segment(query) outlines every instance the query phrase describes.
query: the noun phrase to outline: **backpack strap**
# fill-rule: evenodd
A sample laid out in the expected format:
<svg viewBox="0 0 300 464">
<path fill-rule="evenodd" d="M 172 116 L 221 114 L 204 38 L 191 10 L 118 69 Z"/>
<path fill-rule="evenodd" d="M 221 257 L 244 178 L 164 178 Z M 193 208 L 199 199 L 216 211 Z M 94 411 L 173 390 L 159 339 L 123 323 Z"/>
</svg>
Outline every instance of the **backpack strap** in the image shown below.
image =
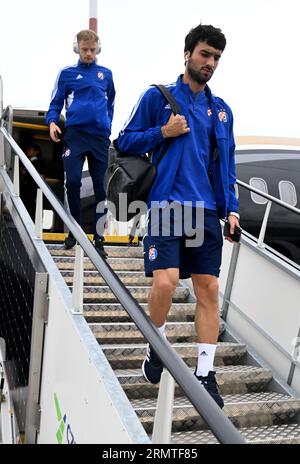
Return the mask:
<svg viewBox="0 0 300 464">
<path fill-rule="evenodd" d="M 179 105 L 172 94 L 170 92 L 164 85 L 158 84 L 151 84 L 154 86 L 159 90 L 168 102 L 174 115 L 179 114 L 180 114 L 181 110 Z M 159 156 L 155 163 L 156 168 L 157 167 L 163 158 L 171 142 L 171 138 L 168 138 L 164 143 L 163 147 Z"/>
<path fill-rule="evenodd" d="M 173 96 L 170 92 L 164 85 L 158 84 L 151 84 L 159 90 L 168 102 L 174 115 L 180 114 L 180 107 Z M 128 236 L 129 240 L 129 246 L 131 246 L 133 241 L 136 229 L 138 226 L 141 215 L 140 213 L 139 215 L 135 217 L 132 227 Z M 164 142 L 161 152 L 155 164 L 156 168 L 160 162 L 163 158 L 171 142 L 171 138 L 167 138 Z M 114 141 L 115 146 L 117 147 L 116 141 Z"/>
<path fill-rule="evenodd" d="M 159 90 L 168 102 L 170 105 L 171 109 L 174 114 L 174 115 L 179 114 L 180 114 L 181 110 L 179 105 L 171 93 L 164 85 L 158 84 L 151 84 L 154 86 Z"/>
</svg>

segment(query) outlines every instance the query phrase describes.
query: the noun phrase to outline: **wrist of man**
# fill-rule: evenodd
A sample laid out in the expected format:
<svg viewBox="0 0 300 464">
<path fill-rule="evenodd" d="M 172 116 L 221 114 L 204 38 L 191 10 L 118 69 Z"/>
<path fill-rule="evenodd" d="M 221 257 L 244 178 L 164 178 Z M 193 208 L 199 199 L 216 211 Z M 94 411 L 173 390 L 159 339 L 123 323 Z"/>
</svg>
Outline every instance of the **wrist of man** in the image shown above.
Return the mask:
<svg viewBox="0 0 300 464">
<path fill-rule="evenodd" d="M 163 125 L 162 127 L 161 125 L 161 132 L 163 137 L 166 138 L 168 137 L 166 126 L 167 125 Z"/>
<path fill-rule="evenodd" d="M 235 217 L 239 220 L 240 220 L 240 216 L 239 213 L 235 212 L 229 212 L 228 214 L 228 218 L 230 216 L 234 216 Z"/>
</svg>

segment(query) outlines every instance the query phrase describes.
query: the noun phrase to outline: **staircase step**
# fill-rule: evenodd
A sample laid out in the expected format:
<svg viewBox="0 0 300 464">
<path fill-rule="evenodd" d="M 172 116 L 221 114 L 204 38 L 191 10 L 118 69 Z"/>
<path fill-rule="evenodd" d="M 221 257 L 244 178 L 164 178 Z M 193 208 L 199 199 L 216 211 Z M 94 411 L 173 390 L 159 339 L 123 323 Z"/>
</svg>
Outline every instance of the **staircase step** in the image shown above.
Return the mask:
<svg viewBox="0 0 300 464">
<path fill-rule="evenodd" d="M 239 431 L 247 443 L 252 444 L 300 444 L 300 423 L 293 423 L 291 424 L 285 424 L 266 426 L 248 427 L 250 428 L 243 427 L 239 429 Z M 198 431 L 192 431 L 176 432 L 171 435 L 171 444 L 180 444 L 184 443 L 185 445 L 198 444 L 215 444 L 219 443 L 217 439 L 210 430 L 200 430 Z"/>
<path fill-rule="evenodd" d="M 134 323 L 90 323 L 89 326 L 100 344 L 111 343 L 115 344 L 118 343 L 145 343 L 144 335 L 139 331 Z M 192 342 L 196 342 L 196 337 L 194 327 L 194 323 L 188 322 L 168 322 L 166 326 L 166 333 L 169 343 Z M 225 329 L 225 323 L 221 322 L 219 332 L 222 333 Z"/>
<path fill-rule="evenodd" d="M 146 355 L 147 345 L 145 344 L 109 344 L 107 345 L 101 345 L 101 347 L 113 369 L 139 369 L 144 361 Z M 241 364 L 246 352 L 246 346 L 241 344 L 225 342 L 218 342 L 214 364 L 216 366 L 220 366 L 236 364 Z M 174 343 L 172 345 L 180 357 L 191 367 L 196 365 L 197 361 L 197 345 L 194 343 Z"/>
<path fill-rule="evenodd" d="M 143 246 L 136 247 L 132 246 L 108 246 L 104 244 L 105 250 L 108 254 L 109 257 L 122 258 L 143 258 Z M 51 244 L 52 245 L 48 244 L 47 247 L 51 255 L 57 257 L 75 257 L 75 247 L 69 250 L 65 250 L 64 245 L 59 244 L 55 245 Z"/>
<path fill-rule="evenodd" d="M 112 293 L 110 288 L 106 286 L 83 286 L 83 297 L 85 303 L 92 302 L 116 302 L 118 301 L 115 295 Z M 127 288 L 133 297 L 139 302 L 143 303 L 147 302 L 149 292 L 151 287 L 133 287 L 127 286 Z M 173 301 L 176 302 L 185 302 L 189 295 L 189 289 L 184 287 L 177 287 L 174 292 Z"/>
<path fill-rule="evenodd" d="M 261 392 L 259 393 L 251 393 L 223 396 L 225 404 L 223 411 L 233 423 L 237 427 L 268 426 L 281 424 L 287 421 L 291 422 L 300 411 L 300 400 L 283 394 L 271 392 Z M 173 432 L 187 430 L 196 430 L 207 429 L 207 426 L 187 398 L 175 398 L 173 412 L 173 423 L 172 428 Z M 144 398 L 131 401 L 136 413 L 148 434 L 152 432 L 154 418 L 156 407 L 156 399 L 152 398 L 147 399 Z"/>
<path fill-rule="evenodd" d="M 152 280 L 154 279 L 145 276 L 144 272 L 128 271 L 124 272 L 118 272 L 117 274 L 120 279 L 125 285 L 134 286 L 147 286 L 152 285 Z M 85 285 L 107 285 L 103 278 L 99 275 L 98 271 L 85 271 L 83 276 Z M 61 273 L 64 278 L 65 282 L 69 285 L 73 285 L 74 271 L 66 270 L 68 271 L 61 271 Z"/>
<path fill-rule="evenodd" d="M 143 259 L 137 258 L 131 258 L 127 259 L 125 258 L 108 258 L 107 261 L 111 267 L 115 271 L 122 271 L 126 270 L 135 271 L 144 271 L 144 263 Z M 74 270 L 74 258 L 70 257 L 53 257 L 54 262 L 57 264 L 58 269 L 63 270 Z M 95 270 L 95 267 L 88 258 L 84 258 L 84 270 Z"/>
<path fill-rule="evenodd" d="M 227 366 L 216 366 L 217 377 L 217 381 L 222 395 L 235 394 L 239 394 L 251 392 L 261 392 L 272 379 L 272 372 L 268 369 L 253 366 L 233 365 Z M 114 370 L 117 376 L 119 381 L 127 395 L 131 399 L 152 398 L 156 398 L 158 394 L 159 385 L 154 385 L 147 382 L 143 376 L 140 365 L 138 369 L 126 369 Z M 176 386 L 175 396 L 184 396 L 179 386 Z M 195 362 L 191 371 L 194 372 L 196 363 Z"/>
<path fill-rule="evenodd" d="M 84 304 L 83 307 L 85 319 L 89 322 L 125 322 L 130 320 L 130 317 L 120 303 L 96 303 L 94 304 Z M 192 322 L 194 319 L 195 307 L 195 303 L 173 303 L 170 311 L 168 315 L 168 321 L 187 321 Z M 141 303 L 140 305 L 149 316 L 148 303 Z"/>
</svg>

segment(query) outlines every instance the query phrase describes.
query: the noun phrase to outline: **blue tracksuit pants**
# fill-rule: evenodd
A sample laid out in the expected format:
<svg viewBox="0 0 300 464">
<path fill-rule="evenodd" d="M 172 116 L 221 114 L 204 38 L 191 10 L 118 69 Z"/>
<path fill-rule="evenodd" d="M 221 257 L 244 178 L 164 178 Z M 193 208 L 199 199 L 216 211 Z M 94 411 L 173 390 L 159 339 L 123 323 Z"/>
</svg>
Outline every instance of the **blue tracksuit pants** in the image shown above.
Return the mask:
<svg viewBox="0 0 300 464">
<path fill-rule="evenodd" d="M 94 226 L 94 238 L 99 238 L 103 237 L 103 229 L 96 228 L 98 220 L 106 216 L 107 211 L 100 213 L 95 212 L 97 205 L 105 200 L 105 193 L 103 185 L 104 177 L 108 161 L 108 151 L 110 139 L 80 131 L 73 127 L 66 130 L 63 141 L 64 145 L 63 156 L 62 154 L 65 174 L 65 183 L 67 191 L 67 195 L 70 211 L 74 219 L 80 224 L 81 219 L 80 202 L 80 194 L 82 171 L 84 162 L 87 157 L 89 172 L 92 179 L 96 203 L 95 207 Z M 101 223 L 105 222 L 102 219 Z"/>
</svg>

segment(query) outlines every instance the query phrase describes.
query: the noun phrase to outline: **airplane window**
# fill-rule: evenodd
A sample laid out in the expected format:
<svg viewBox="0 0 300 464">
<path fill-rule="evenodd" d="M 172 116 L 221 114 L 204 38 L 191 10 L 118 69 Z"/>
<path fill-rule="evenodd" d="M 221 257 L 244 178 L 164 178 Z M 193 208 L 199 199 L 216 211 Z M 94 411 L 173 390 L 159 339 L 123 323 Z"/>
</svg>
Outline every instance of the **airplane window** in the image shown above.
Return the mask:
<svg viewBox="0 0 300 464">
<path fill-rule="evenodd" d="M 252 177 L 249 182 L 250 186 L 251 186 L 265 193 L 268 193 L 268 188 L 266 183 L 264 179 L 256 177 Z M 259 204 L 266 204 L 268 200 L 265 198 L 255 193 L 251 192 L 251 198 L 254 203 Z"/>
<path fill-rule="evenodd" d="M 293 183 L 289 181 L 287 181 L 281 180 L 278 185 L 279 189 L 280 199 L 285 202 L 292 206 L 296 206 L 297 202 L 297 196 L 295 187 Z"/>
</svg>

